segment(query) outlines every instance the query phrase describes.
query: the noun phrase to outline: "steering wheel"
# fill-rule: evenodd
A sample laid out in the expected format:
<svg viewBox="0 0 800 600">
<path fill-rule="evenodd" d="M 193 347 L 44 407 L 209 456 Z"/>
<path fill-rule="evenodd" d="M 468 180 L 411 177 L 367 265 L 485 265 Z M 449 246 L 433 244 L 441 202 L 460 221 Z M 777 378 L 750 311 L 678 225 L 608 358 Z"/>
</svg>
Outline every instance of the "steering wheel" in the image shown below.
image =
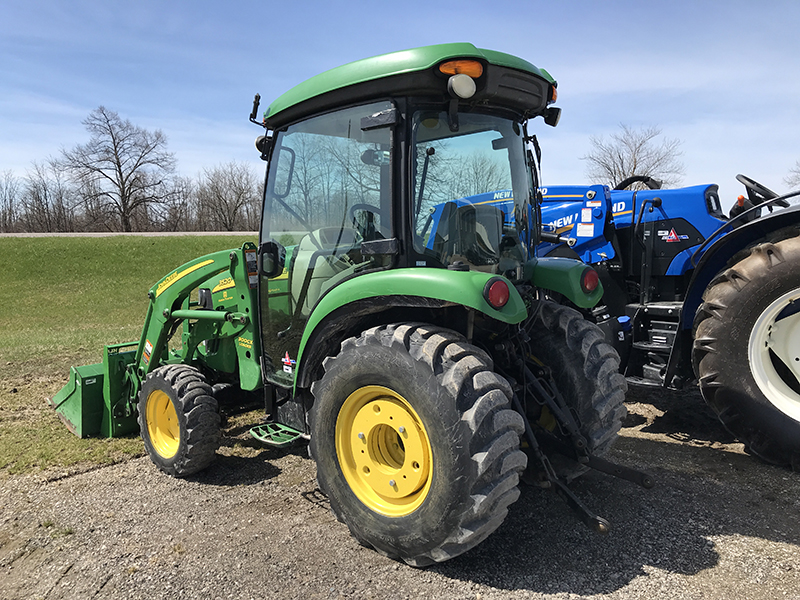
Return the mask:
<svg viewBox="0 0 800 600">
<path fill-rule="evenodd" d="M 383 217 L 382 213 L 381 208 L 370 204 L 364 203 L 359 203 L 352 205 L 349 209 L 348 218 L 352 221 L 355 217 L 356 211 L 361 210 L 367 211 L 379 216 L 379 217 Z"/>
<path fill-rule="evenodd" d="M 741 174 L 737 174 L 736 179 L 745 186 L 749 198 L 753 205 L 757 205 L 777 197 L 779 195 L 763 185 L 748 177 Z M 790 207 L 788 200 L 779 200 L 773 204 L 783 207 Z"/>
</svg>

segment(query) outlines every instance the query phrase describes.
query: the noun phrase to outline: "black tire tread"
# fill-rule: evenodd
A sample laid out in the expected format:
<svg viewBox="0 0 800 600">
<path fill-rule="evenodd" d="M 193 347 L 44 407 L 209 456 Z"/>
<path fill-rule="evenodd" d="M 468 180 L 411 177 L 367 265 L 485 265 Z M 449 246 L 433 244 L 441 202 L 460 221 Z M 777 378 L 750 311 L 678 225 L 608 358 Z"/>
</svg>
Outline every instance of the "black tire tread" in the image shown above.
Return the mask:
<svg viewBox="0 0 800 600">
<path fill-rule="evenodd" d="M 784 440 L 762 422 L 743 412 L 745 408 L 756 411 L 755 399 L 748 407 L 744 407 L 741 400 L 732 399 L 728 383 L 721 374 L 725 362 L 729 360 L 728 349 L 724 347 L 725 329 L 730 326 L 726 322 L 726 313 L 736 307 L 750 291 L 748 283 L 763 281 L 764 273 L 769 273 L 786 261 L 800 256 L 800 228 L 790 227 L 775 232 L 738 253 L 729 261 L 728 266 L 711 281 L 703 295 L 703 301 L 696 311 L 693 326 L 692 362 L 702 395 L 728 431 L 744 443 L 748 451 L 765 461 L 784 466 L 800 465 L 800 424 L 788 425 L 795 429 L 795 440 Z"/>
<path fill-rule="evenodd" d="M 565 382 L 555 380 L 562 393 L 573 387 L 577 392 L 565 400 L 577 414 L 581 432 L 586 439 L 589 451 L 599 458 L 607 453 L 617 438 L 627 411 L 624 403 L 627 386 L 625 378 L 619 371 L 619 355 L 606 340 L 602 330 L 574 309 L 554 302 L 543 301 L 539 313 L 541 324 L 536 326 L 537 346 L 548 345 L 557 352 L 560 347 L 567 351 L 560 356 L 567 370 L 561 377 L 572 380 Z M 561 460 L 553 462 L 559 475 L 569 481 L 587 471 L 587 467 Z"/>
<path fill-rule="evenodd" d="M 145 442 L 145 446 L 154 463 L 163 471 L 175 477 L 184 477 L 198 472 L 209 466 L 214 459 L 221 440 L 220 421 L 218 405 L 211 388 L 200 371 L 190 365 L 178 364 L 159 367 L 148 374 L 146 381 L 154 382 L 159 379 L 173 390 L 180 405 L 177 409 L 180 420 L 182 414 L 185 421 L 186 438 L 173 461 L 159 461 L 148 439 L 144 403 L 145 399 L 140 396 L 139 414 L 138 418 L 141 434 Z"/>
<path fill-rule="evenodd" d="M 476 546 L 495 530 L 506 517 L 508 508 L 520 495 L 517 486 L 520 474 L 526 466 L 527 458 L 519 449 L 519 437 L 525 431 L 522 416 L 510 408 L 511 389 L 507 381 L 493 372 L 492 360 L 487 353 L 466 342 L 463 336 L 451 330 L 423 323 L 399 323 L 379 326 L 365 331 L 359 336 L 345 340 L 341 345 L 342 354 L 352 347 L 376 344 L 406 352 L 417 361 L 424 363 L 456 402 L 462 421 L 472 434 L 468 450 L 474 464 L 474 472 L 469 502 L 462 507 L 458 525 L 439 545 L 420 554 L 399 556 L 376 547 L 379 552 L 393 558 L 400 558 L 412 566 L 421 567 L 450 559 Z M 337 358 L 329 357 L 323 362 L 326 373 L 334 369 Z M 312 385 L 312 392 L 316 398 L 320 397 L 323 379 Z M 330 497 L 325 478 L 317 476 L 320 489 Z M 347 521 L 333 499 L 331 505 L 338 519 Z M 348 524 L 354 536 L 362 545 L 373 546 L 368 541 L 360 538 L 353 527 Z M 317 449 L 313 435 L 310 446 L 312 457 L 317 458 Z M 312 408 L 312 427 L 314 420 L 314 408 Z"/>
</svg>

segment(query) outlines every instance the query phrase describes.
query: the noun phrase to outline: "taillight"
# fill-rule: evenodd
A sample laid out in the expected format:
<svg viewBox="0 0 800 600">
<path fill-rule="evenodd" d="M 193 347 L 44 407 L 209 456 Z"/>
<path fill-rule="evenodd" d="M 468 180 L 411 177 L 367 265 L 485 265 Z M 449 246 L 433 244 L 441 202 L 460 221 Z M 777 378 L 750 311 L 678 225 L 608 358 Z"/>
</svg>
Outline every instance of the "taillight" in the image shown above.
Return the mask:
<svg viewBox="0 0 800 600">
<path fill-rule="evenodd" d="M 483 294 L 485 299 L 493 308 L 498 309 L 502 308 L 508 301 L 510 297 L 510 293 L 508 285 L 505 279 L 498 277 L 496 277 L 489 280 L 485 285 Z"/>
<path fill-rule="evenodd" d="M 595 291 L 600 283 L 599 276 L 595 270 L 590 267 L 586 267 L 581 276 L 581 288 L 585 294 L 591 293 Z"/>
</svg>

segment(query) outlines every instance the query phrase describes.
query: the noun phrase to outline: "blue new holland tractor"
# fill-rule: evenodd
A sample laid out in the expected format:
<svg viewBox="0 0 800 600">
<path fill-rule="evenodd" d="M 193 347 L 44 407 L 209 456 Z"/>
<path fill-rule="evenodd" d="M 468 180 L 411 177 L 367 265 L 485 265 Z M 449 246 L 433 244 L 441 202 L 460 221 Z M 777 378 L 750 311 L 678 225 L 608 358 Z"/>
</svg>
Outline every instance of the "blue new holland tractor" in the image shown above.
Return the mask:
<svg viewBox="0 0 800 600">
<path fill-rule="evenodd" d="M 703 396 L 728 430 L 741 440 L 750 452 L 769 462 L 800 469 L 800 207 L 787 201 L 800 192 L 780 196 L 749 177 L 738 175 L 748 194 L 739 198 L 728 216 L 723 212 L 716 185 L 700 185 L 676 189 L 660 189 L 660 183 L 648 177 L 633 177 L 612 190 L 603 185 L 542 187 L 541 230 L 538 248 L 540 262 L 555 257 L 578 258 L 595 268 L 603 284 L 604 298 L 591 314 L 620 352 L 622 370 L 631 385 L 684 389 L 697 381 Z M 440 239 L 448 206 L 472 205 L 476 211 L 502 211 L 507 226 L 525 215 L 514 215 L 511 191 L 502 190 L 440 204 L 431 209 L 429 245 Z M 624 189 L 638 181 L 648 188 L 636 191 Z M 487 247 L 495 243 L 490 232 L 482 232 Z"/>
</svg>

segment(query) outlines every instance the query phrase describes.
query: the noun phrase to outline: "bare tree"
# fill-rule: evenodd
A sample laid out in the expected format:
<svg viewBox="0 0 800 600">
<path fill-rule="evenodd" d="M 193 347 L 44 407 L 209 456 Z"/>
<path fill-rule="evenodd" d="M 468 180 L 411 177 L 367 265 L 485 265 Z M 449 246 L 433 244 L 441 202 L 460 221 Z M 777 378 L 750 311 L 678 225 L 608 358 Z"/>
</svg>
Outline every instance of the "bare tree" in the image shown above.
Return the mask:
<svg viewBox="0 0 800 600">
<path fill-rule="evenodd" d="M 80 208 L 82 209 L 81 220 L 81 229 L 85 231 L 107 231 L 115 229 L 112 225 L 118 221 L 113 206 L 103 201 L 101 193 L 95 189 L 93 184 L 83 185 L 79 198 Z"/>
<path fill-rule="evenodd" d="M 45 163 L 34 162 L 25 180 L 21 197 L 22 214 L 21 220 L 27 230 L 35 232 L 65 232 L 74 230 L 76 224 L 75 207 L 78 202 L 74 191 L 65 180 L 57 162 L 52 159 Z"/>
<path fill-rule="evenodd" d="M 233 161 L 204 171 L 197 188 L 198 208 L 198 224 L 205 229 L 233 231 L 239 229 L 254 230 L 258 228 L 259 203 L 258 186 L 255 175 L 248 165 Z"/>
<path fill-rule="evenodd" d="M 680 150 L 681 141 L 674 139 L 658 139 L 662 132 L 660 128 L 654 126 L 636 129 L 621 123 L 621 132 L 611 134 L 609 142 L 602 137 L 590 136 L 592 148 L 582 159 L 588 161 L 587 175 L 592 182 L 608 184 L 613 187 L 627 178 L 635 175 L 648 176 L 661 180 L 666 188 L 679 184 L 686 171 L 679 158 L 682 154 Z"/>
<path fill-rule="evenodd" d="M 20 182 L 10 169 L 0 174 L 0 232 L 7 233 L 16 231 L 19 207 Z"/>
<path fill-rule="evenodd" d="M 787 185 L 794 190 L 795 189 L 800 188 L 800 160 L 798 160 L 793 168 L 791 168 L 788 176 L 784 180 Z"/>
<path fill-rule="evenodd" d="M 134 125 L 128 120 L 122 120 L 117 113 L 100 105 L 83 122 L 91 137 L 88 143 L 75 146 L 72 150 L 63 150 L 62 164 L 80 186 L 85 203 L 92 206 L 96 212 L 103 206 L 116 216 L 117 227 L 123 231 L 132 231 L 134 224 L 141 226 L 148 218 L 147 205 L 164 202 L 170 191 L 167 179 L 173 174 L 175 166 L 175 155 L 166 151 L 167 141 L 160 129 L 152 132 Z"/>
<path fill-rule="evenodd" d="M 483 152 L 477 151 L 465 155 L 453 164 L 452 178 L 449 183 L 450 187 L 449 196 L 453 198 L 466 197 L 491 191 L 495 191 L 511 187 L 507 173 L 508 169 L 504 168 L 502 164 L 492 160 L 490 156 Z"/>
<path fill-rule="evenodd" d="M 364 144 L 340 138 L 328 137 L 325 141 L 323 151 L 320 157 L 318 169 L 323 180 L 322 187 L 325 199 L 323 205 L 326 211 L 324 222 L 335 224 L 341 214 L 346 213 L 349 206 L 362 203 L 373 204 L 380 195 L 380 169 L 374 164 L 369 164 L 361 158 L 365 150 L 377 151 L 377 148 L 365 148 Z"/>
<path fill-rule="evenodd" d="M 160 228 L 166 231 L 187 231 L 193 229 L 195 225 L 195 216 L 193 212 L 196 191 L 194 181 L 188 177 L 175 177 L 172 182 L 172 189 L 168 200 L 164 205 L 159 218 Z"/>
<path fill-rule="evenodd" d="M 306 223 L 317 222 L 319 215 L 324 196 L 319 192 L 322 181 L 321 165 L 325 162 L 321 155 L 325 155 L 318 135 L 300 133 L 292 136 L 293 149 L 296 154 L 294 172 L 292 176 L 293 200 L 292 207 Z"/>
</svg>

